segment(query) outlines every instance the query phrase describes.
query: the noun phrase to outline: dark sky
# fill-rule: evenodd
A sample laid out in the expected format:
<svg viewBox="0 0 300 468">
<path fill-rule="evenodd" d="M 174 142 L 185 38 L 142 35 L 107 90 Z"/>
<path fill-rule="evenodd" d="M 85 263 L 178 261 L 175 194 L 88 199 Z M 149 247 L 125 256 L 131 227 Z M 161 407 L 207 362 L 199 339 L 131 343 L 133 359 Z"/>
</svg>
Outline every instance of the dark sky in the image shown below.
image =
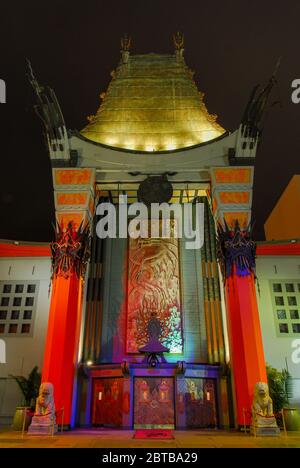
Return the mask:
<svg viewBox="0 0 300 468">
<path fill-rule="evenodd" d="M 265 84 L 271 75 L 278 57 L 282 56 L 281 68 L 278 74 L 278 85 L 274 88 L 271 101 L 281 99 L 282 107 L 274 107 L 269 112 L 256 161 L 253 209 L 256 222 L 256 239 L 264 239 L 263 223 L 293 174 L 299 173 L 300 149 L 300 106 L 291 103 L 291 81 L 300 77 L 299 57 L 300 21 L 300 0 L 277 2 L 269 0 L 217 0 L 210 2 L 199 0 L 145 0 L 101 1 L 14 0 L 1 3 L 0 34 L 0 77 L 7 82 L 7 104 L 0 104 L 0 153 L 1 157 L 0 182 L 0 238 L 42 241 L 49 241 L 52 236 L 51 223 L 54 213 L 50 166 L 46 149 L 43 143 L 41 124 L 33 112 L 34 97 L 26 78 L 25 56 L 30 58 L 36 75 L 41 84 L 47 84 L 54 88 L 65 116 L 67 127 L 80 129 L 86 124 L 86 116 L 95 112 L 99 104 L 99 94 L 106 89 L 110 79 L 110 71 L 116 67 L 119 59 L 120 38 L 126 31 L 132 36 L 132 53 L 173 53 L 172 34 L 178 30 L 185 34 L 185 59 L 190 68 L 195 71 L 195 79 L 199 89 L 205 93 L 205 99 L 209 112 L 218 114 L 220 124 L 228 130 L 234 130 L 238 125 L 252 88 L 257 83 Z"/>
</svg>

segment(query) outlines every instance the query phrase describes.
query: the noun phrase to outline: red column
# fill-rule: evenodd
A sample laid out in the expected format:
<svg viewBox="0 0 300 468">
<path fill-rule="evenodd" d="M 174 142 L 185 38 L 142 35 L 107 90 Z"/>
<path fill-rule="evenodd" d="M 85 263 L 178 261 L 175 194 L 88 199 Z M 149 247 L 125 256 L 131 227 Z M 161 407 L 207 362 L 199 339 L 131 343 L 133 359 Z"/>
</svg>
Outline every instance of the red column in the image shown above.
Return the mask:
<svg viewBox="0 0 300 468">
<path fill-rule="evenodd" d="M 255 383 L 260 381 L 267 382 L 264 354 L 256 296 L 255 286 L 253 274 L 244 277 L 238 276 L 235 271 L 226 281 L 226 297 L 229 335 L 231 352 L 231 360 L 234 379 L 236 399 L 238 425 L 244 425 L 243 407 L 247 410 L 246 417 L 246 424 L 249 425 L 251 421 L 251 417 L 248 413 L 251 409 Z"/>
<path fill-rule="evenodd" d="M 54 386 L 54 394 L 56 409 L 57 411 L 64 407 L 64 424 L 70 424 L 74 375 L 77 359 L 81 319 L 82 285 L 82 280 L 74 274 L 66 279 L 61 276 L 56 276 L 53 280 L 51 302 L 50 307 L 43 368 L 42 377 L 42 382 L 51 382 Z M 58 421 L 62 419 L 59 416 Z"/>
</svg>

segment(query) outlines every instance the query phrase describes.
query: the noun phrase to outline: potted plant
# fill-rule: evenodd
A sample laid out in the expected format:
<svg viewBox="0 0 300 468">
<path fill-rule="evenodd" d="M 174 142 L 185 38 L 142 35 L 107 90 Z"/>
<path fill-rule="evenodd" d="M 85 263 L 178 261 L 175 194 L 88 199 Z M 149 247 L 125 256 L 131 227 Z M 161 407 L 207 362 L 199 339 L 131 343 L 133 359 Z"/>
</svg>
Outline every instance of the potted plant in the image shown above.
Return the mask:
<svg viewBox="0 0 300 468">
<path fill-rule="evenodd" d="M 29 374 L 27 378 L 23 376 L 11 376 L 17 383 L 22 392 L 23 396 L 22 406 L 18 406 L 15 413 L 13 423 L 13 429 L 18 431 L 22 430 L 23 426 L 24 418 L 24 411 L 26 412 L 26 416 L 25 425 L 24 429 L 27 430 L 31 422 L 32 414 L 35 405 L 35 401 L 38 395 L 41 382 L 41 375 L 38 371 L 38 367 L 36 365 Z M 32 411 L 26 411 L 27 407 Z"/>
<path fill-rule="evenodd" d="M 300 417 L 297 408 L 290 407 L 290 400 L 293 394 L 292 389 L 292 380 L 290 375 L 287 369 L 280 371 L 268 365 L 267 368 L 267 373 L 270 396 L 273 401 L 273 410 L 276 416 L 282 409 L 283 411 L 286 428 L 289 431 L 296 431 L 300 429 Z M 282 425 L 281 418 L 276 417 L 281 426 Z"/>
</svg>

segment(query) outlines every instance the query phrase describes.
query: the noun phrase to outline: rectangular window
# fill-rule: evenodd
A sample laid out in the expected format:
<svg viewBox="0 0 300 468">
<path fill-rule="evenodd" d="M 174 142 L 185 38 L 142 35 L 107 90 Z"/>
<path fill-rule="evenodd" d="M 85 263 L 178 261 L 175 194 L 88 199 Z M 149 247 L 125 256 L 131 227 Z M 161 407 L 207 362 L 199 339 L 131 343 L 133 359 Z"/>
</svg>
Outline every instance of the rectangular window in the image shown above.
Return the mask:
<svg viewBox="0 0 300 468">
<path fill-rule="evenodd" d="M 0 303 L 2 307 L 5 307 L 9 305 L 9 297 L 2 297 L 1 299 L 1 303 Z"/>
<path fill-rule="evenodd" d="M 290 318 L 293 320 L 299 320 L 299 311 L 297 310 L 290 310 Z"/>
<path fill-rule="evenodd" d="M 275 281 L 270 281 L 270 289 L 272 300 L 275 324 L 277 336 L 283 337 L 290 336 L 300 336 L 300 285 L 299 280 L 277 280 Z"/>
<path fill-rule="evenodd" d="M 29 334 L 30 330 L 30 324 L 22 324 L 22 326 L 21 333 L 24 334 Z"/>
<path fill-rule="evenodd" d="M 31 281 L 0 281 L 0 332 L 1 336 L 11 337 L 32 336 L 33 331 L 38 292 L 39 286 L 39 282 L 35 282 Z"/>
<path fill-rule="evenodd" d="M 23 314 L 23 319 L 26 320 L 31 320 L 32 316 L 32 311 L 30 310 L 25 310 Z"/>
<path fill-rule="evenodd" d="M 288 328 L 288 324 L 284 323 L 280 323 L 279 326 L 280 333 L 287 333 L 289 332 Z"/>
<path fill-rule="evenodd" d="M 9 327 L 9 332 L 10 334 L 14 334 L 17 333 L 18 325 L 16 324 L 10 324 Z"/>
<path fill-rule="evenodd" d="M 286 319 L 286 311 L 284 310 L 277 310 L 277 316 L 279 320 L 283 320 Z"/>
<path fill-rule="evenodd" d="M 294 323 L 292 324 L 293 332 L 296 333 L 300 333 L 300 324 L 296 323 Z"/>
<path fill-rule="evenodd" d="M 34 301 L 34 297 L 26 297 L 25 306 L 28 307 L 34 306 L 33 305 Z"/>
<path fill-rule="evenodd" d="M 13 302 L 13 306 L 21 306 L 21 304 L 22 298 L 20 297 L 14 297 Z"/>
<path fill-rule="evenodd" d="M 297 305 L 297 301 L 295 296 L 288 296 L 288 305 L 292 306 L 296 306 Z"/>
<path fill-rule="evenodd" d="M 7 311 L 5 310 L 0 310 L 0 320 L 6 320 L 7 316 Z"/>
<path fill-rule="evenodd" d="M 281 296 L 275 296 L 275 302 L 277 306 L 283 306 L 284 304 L 284 298 Z"/>
<path fill-rule="evenodd" d="M 11 313 L 11 320 L 18 320 L 20 315 L 20 311 L 17 310 L 13 310 Z"/>
</svg>

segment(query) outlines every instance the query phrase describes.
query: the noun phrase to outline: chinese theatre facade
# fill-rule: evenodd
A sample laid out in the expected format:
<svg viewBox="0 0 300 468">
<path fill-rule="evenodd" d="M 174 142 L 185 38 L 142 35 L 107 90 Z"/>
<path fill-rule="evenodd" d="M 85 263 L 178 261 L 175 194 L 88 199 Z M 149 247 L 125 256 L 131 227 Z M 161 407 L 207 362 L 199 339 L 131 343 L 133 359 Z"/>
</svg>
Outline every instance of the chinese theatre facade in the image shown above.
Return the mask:
<svg viewBox="0 0 300 468">
<path fill-rule="evenodd" d="M 132 55 L 128 38 L 122 40 L 121 58 L 97 112 L 81 132 L 67 131 L 62 114 L 53 91 L 38 84 L 31 70 L 30 79 L 38 100 L 38 113 L 43 117 L 52 167 L 57 227 L 55 240 L 52 244 L 52 289 L 43 368 L 43 381 L 54 383 L 56 408 L 64 407 L 65 424 L 133 428 L 213 428 L 244 424 L 243 409 L 251 407 L 255 382 L 267 380 L 255 289 L 255 248 L 250 231 L 254 163 L 260 132 L 260 121 L 273 81 L 251 97 L 242 121 L 236 131 L 227 132 L 217 122 L 216 116 L 209 114 L 184 59 L 182 36 L 174 36 L 174 55 Z M 124 235 L 102 239 L 95 233 L 99 218 L 95 209 L 104 202 L 113 203 L 118 214 L 126 194 L 128 206 L 140 200 L 148 204 L 152 201 L 184 204 L 200 202 L 204 205 L 204 243 L 200 249 L 186 249 L 185 238 L 128 238 Z M 155 341 L 162 353 L 148 351 Z"/>
</svg>

